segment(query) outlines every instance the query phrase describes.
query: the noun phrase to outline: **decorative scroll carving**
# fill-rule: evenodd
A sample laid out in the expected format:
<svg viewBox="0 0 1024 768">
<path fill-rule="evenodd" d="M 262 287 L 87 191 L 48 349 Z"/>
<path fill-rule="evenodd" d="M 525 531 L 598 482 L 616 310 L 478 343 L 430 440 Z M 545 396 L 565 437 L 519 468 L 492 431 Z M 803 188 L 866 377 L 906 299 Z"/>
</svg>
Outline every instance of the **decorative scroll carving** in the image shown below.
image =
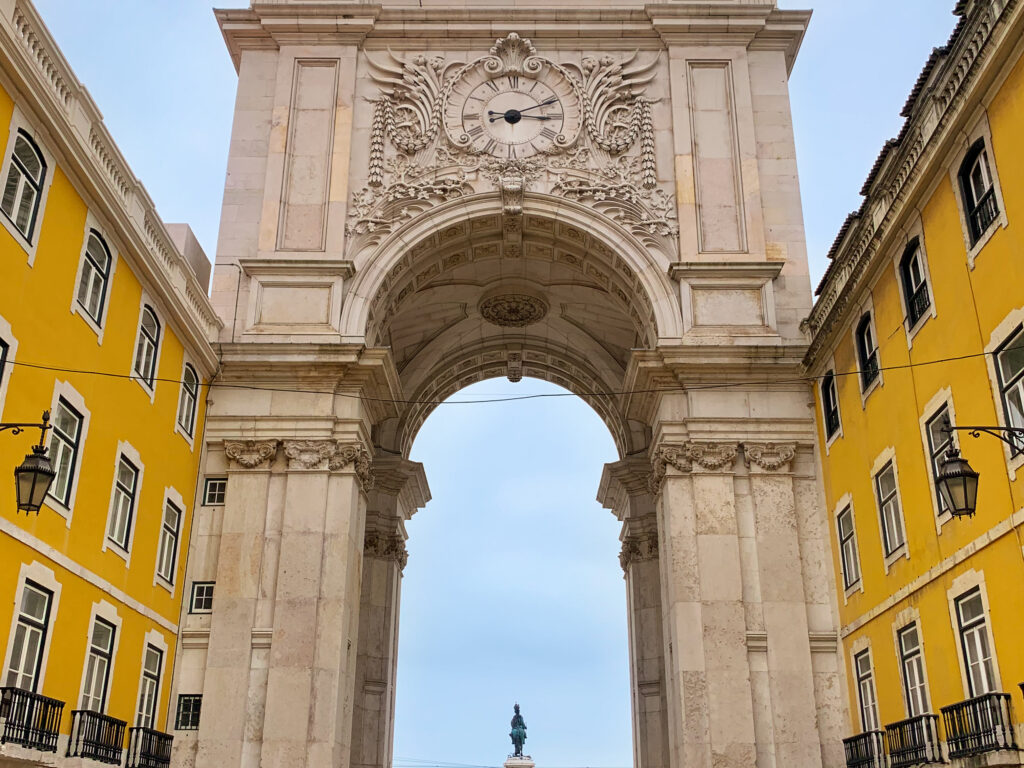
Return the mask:
<svg viewBox="0 0 1024 768">
<path fill-rule="evenodd" d="M 738 443 L 708 442 L 690 442 L 685 445 L 686 455 L 693 463 L 704 469 L 713 471 L 731 467 L 736 458 L 738 451 Z"/>
<path fill-rule="evenodd" d="M 246 469 L 254 469 L 265 463 L 270 463 L 276 454 L 278 445 L 278 440 L 248 440 L 236 441 L 226 440 L 224 444 L 225 454 L 229 460 Z"/>
<path fill-rule="evenodd" d="M 660 492 L 663 481 L 670 467 L 680 472 L 691 472 L 692 465 L 685 451 L 685 446 L 677 445 L 661 445 L 656 450 L 652 458 L 652 470 L 648 482 L 651 493 L 656 495 Z"/>
<path fill-rule="evenodd" d="M 758 443 L 744 442 L 743 447 L 745 461 L 748 466 L 752 463 L 766 471 L 773 472 L 789 465 L 796 453 L 796 445 L 792 443 Z"/>
<path fill-rule="evenodd" d="M 352 465 L 363 490 L 368 491 L 374 487 L 374 475 L 372 471 L 372 459 L 370 453 L 362 443 L 353 443 L 338 446 L 337 450 L 330 459 L 328 466 L 331 471 L 338 471 Z"/>
<path fill-rule="evenodd" d="M 540 321 L 548 312 L 548 305 L 539 298 L 530 295 L 514 293 L 497 295 L 484 299 L 479 306 L 480 315 L 488 322 L 499 327 L 525 327 Z"/>
<path fill-rule="evenodd" d="M 405 542 L 402 536 L 398 534 L 385 534 L 375 531 L 368 531 L 365 536 L 364 543 L 364 556 L 387 560 L 392 560 L 398 563 L 401 570 L 406 566 L 408 558 Z"/>
<path fill-rule="evenodd" d="M 285 454 L 289 461 L 289 469 L 327 469 L 327 461 L 337 451 L 337 444 L 333 441 L 294 440 L 296 441 L 284 441 Z"/>
<path fill-rule="evenodd" d="M 626 536 L 622 543 L 619 559 L 623 571 L 627 571 L 630 565 L 634 563 L 653 559 L 658 557 L 658 538 L 656 530 L 639 534 L 634 534 Z"/>
<path fill-rule="evenodd" d="M 690 441 L 680 445 L 660 445 L 652 456 L 652 470 L 649 480 L 649 487 L 652 494 L 657 495 L 660 491 L 669 467 L 685 473 L 691 472 L 695 466 L 712 471 L 730 467 L 735 460 L 739 448 L 738 443 L 706 441 Z"/>
</svg>

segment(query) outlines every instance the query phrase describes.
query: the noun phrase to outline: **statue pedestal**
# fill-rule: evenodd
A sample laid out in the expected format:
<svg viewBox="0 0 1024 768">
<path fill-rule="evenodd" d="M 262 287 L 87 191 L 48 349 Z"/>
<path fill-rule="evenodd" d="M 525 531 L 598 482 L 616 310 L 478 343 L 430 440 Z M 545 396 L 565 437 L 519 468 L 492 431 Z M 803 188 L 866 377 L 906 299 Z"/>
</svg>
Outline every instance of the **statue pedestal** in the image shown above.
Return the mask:
<svg viewBox="0 0 1024 768">
<path fill-rule="evenodd" d="M 535 763 L 530 756 L 516 757 L 509 756 L 504 764 L 504 768 L 535 768 Z"/>
</svg>

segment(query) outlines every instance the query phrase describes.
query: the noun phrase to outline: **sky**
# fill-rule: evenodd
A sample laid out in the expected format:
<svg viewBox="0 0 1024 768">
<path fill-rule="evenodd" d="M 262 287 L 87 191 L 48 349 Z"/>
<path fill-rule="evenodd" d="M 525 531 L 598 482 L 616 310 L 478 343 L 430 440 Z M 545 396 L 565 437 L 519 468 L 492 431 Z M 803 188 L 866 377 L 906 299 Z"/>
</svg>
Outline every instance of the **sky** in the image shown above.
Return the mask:
<svg viewBox="0 0 1024 768">
<path fill-rule="evenodd" d="M 616 458 L 611 438 L 596 414 L 574 396 L 502 404 L 441 406 L 427 421 L 414 444 L 412 459 L 424 462 L 434 498 L 408 525 L 410 558 L 403 581 L 396 724 L 395 768 L 426 768 L 442 764 L 499 766 L 511 748 L 507 734 L 514 701 L 521 703 L 529 734 L 526 751 L 544 768 L 630 766 L 632 759 L 624 584 L 618 562 L 618 522 L 594 500 L 602 465 Z M 167 222 L 189 222 L 211 260 L 215 252 L 236 78 L 207 0 L 36 0 L 39 11 L 77 74 L 95 99 L 117 144 Z M 885 140 L 899 133 L 901 108 L 932 47 L 943 44 L 954 26 L 951 0 L 783 0 L 783 8 L 813 8 L 814 15 L 790 84 L 812 280 L 816 283 L 825 269 L 825 255 L 846 215 L 860 205 L 859 189 Z M 529 380 L 513 385 L 502 379 L 477 384 L 456 395 L 565 393 L 551 384 Z M 218 7 L 245 7 L 246 0 L 223 0 Z"/>
</svg>

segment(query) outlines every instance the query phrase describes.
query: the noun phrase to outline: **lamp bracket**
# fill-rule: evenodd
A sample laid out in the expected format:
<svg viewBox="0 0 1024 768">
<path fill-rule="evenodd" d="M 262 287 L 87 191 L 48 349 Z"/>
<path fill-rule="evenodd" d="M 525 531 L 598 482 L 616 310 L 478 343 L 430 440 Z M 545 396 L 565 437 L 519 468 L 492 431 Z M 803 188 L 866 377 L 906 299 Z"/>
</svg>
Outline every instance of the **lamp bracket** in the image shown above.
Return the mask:
<svg viewBox="0 0 1024 768">
<path fill-rule="evenodd" d="M 39 447 L 43 447 L 46 431 L 51 428 L 49 423 L 50 419 L 50 412 L 47 410 L 42 413 L 42 419 L 41 423 L 12 422 L 8 423 L 0 422 L 0 432 L 10 431 L 12 435 L 16 435 L 20 434 L 26 429 L 39 429 L 41 433 L 40 436 Z"/>
<path fill-rule="evenodd" d="M 943 428 L 944 432 L 951 433 L 955 431 L 967 431 L 973 438 L 978 438 L 983 433 L 993 436 L 1007 444 L 1015 452 L 1021 452 L 1024 448 L 1024 428 L 993 426 L 980 426 L 976 425 L 964 426 L 952 426 L 947 422 Z"/>
</svg>

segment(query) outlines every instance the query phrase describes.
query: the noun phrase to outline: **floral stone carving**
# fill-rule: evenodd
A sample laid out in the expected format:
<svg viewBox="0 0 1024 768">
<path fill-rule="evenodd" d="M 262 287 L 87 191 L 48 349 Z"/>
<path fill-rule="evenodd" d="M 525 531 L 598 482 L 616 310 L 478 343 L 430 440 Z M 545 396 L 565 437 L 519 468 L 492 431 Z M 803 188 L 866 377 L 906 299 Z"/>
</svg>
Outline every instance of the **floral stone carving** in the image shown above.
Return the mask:
<svg viewBox="0 0 1024 768">
<path fill-rule="evenodd" d="M 364 556 L 374 557 L 379 559 L 392 560 L 398 563 L 400 569 L 404 570 L 408 560 L 408 555 L 404 539 L 398 534 L 384 534 L 369 530 L 364 537 Z"/>
<path fill-rule="evenodd" d="M 364 491 L 370 491 L 374 485 L 374 476 L 372 470 L 372 459 L 370 453 L 362 443 L 353 443 L 351 444 L 339 445 L 337 450 L 329 461 L 328 466 L 331 471 L 339 471 L 351 465 Z"/>
<path fill-rule="evenodd" d="M 285 441 L 284 446 L 290 469 L 326 469 L 328 460 L 337 450 L 336 442 L 329 440 L 322 441 L 306 440 L 297 440 L 295 441 Z"/>
<path fill-rule="evenodd" d="M 658 536 L 656 530 L 640 534 L 627 535 L 623 541 L 619 557 L 621 567 L 626 571 L 633 563 L 658 558 Z"/>
<path fill-rule="evenodd" d="M 796 453 L 796 445 L 792 443 L 757 443 L 745 442 L 743 446 L 744 456 L 748 466 L 752 463 L 764 470 L 771 472 L 779 470 L 789 465 Z"/>
<path fill-rule="evenodd" d="M 523 294 L 501 294 L 484 299 L 479 306 L 479 310 L 482 317 L 491 324 L 502 327 L 524 327 L 540 321 L 547 314 L 548 308 L 547 304 L 537 297 Z"/>
<path fill-rule="evenodd" d="M 226 440 L 224 444 L 225 454 L 229 460 L 246 469 L 254 469 L 265 463 L 270 463 L 277 452 L 278 440 L 248 440 L 236 441 Z"/>
</svg>

